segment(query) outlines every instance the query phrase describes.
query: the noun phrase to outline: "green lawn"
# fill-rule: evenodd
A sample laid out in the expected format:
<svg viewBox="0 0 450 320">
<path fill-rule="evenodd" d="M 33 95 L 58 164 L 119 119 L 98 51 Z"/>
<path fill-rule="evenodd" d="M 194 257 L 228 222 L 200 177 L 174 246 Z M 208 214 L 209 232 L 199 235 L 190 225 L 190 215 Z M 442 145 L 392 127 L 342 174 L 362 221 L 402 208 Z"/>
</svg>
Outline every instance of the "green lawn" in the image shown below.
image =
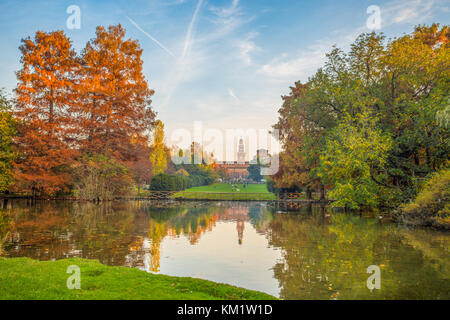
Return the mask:
<svg viewBox="0 0 450 320">
<path fill-rule="evenodd" d="M 189 189 L 186 189 L 185 192 L 232 192 L 232 186 L 226 183 L 215 183 L 215 184 L 207 186 L 194 187 Z M 241 193 L 269 193 L 265 184 L 250 184 L 245 188 L 244 189 L 242 184 L 238 184 L 238 190 L 239 188 Z"/>
<path fill-rule="evenodd" d="M 194 187 L 177 193 L 172 197 L 182 199 L 193 199 L 216 200 L 275 200 L 276 196 L 268 191 L 265 184 L 250 184 L 244 189 L 242 184 L 238 184 L 237 189 L 240 191 L 232 191 L 231 185 L 224 183 L 217 183 L 212 185 L 206 186 Z"/>
<path fill-rule="evenodd" d="M 42 299 L 48 300 L 61 299 L 127 299 L 170 300 L 189 299 L 212 300 L 220 299 L 243 300 L 276 299 L 268 294 L 198 279 L 174 277 L 151 274 L 137 269 L 122 267 L 112 267 L 103 265 L 95 260 L 77 259 L 73 258 L 54 261 L 39 261 L 28 258 L 0 258 L 0 299 L 8 300 L 13 299 L 23 299 L 27 300 Z M 65 273 L 70 265 L 79 265 L 81 276 L 81 289 L 68 290 L 66 283 L 71 274 Z"/>
</svg>

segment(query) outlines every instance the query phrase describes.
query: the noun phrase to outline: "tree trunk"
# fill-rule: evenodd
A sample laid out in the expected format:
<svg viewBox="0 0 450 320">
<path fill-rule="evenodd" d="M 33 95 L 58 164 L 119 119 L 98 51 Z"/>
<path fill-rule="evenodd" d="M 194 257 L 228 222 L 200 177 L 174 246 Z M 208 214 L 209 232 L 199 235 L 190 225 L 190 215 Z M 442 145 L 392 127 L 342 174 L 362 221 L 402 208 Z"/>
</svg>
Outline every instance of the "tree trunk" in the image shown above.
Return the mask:
<svg viewBox="0 0 450 320">
<path fill-rule="evenodd" d="M 312 193 L 310 188 L 307 188 L 306 192 L 306 196 L 307 200 L 312 200 Z"/>
<path fill-rule="evenodd" d="M 320 200 L 325 200 L 325 187 L 322 183 L 320 186 Z"/>
<path fill-rule="evenodd" d="M 308 203 L 306 207 L 307 215 L 312 215 L 312 203 Z"/>
</svg>

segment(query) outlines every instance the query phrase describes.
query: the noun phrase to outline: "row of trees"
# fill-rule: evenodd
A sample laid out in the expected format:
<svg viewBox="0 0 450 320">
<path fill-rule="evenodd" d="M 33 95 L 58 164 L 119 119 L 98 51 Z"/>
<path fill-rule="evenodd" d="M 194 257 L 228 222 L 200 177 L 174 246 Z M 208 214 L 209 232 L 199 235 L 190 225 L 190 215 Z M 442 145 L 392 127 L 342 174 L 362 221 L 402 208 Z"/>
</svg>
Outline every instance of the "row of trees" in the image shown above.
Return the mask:
<svg viewBox="0 0 450 320">
<path fill-rule="evenodd" d="M 49 32 L 38 31 L 33 38 L 23 39 L 20 47 L 22 68 L 16 73 L 18 81 L 14 99 L 10 105 L 2 96 L 0 111 L 0 131 L 1 135 L 0 154 L 1 178 L 0 191 L 8 190 L 30 193 L 37 195 L 53 195 L 75 189 L 89 197 L 104 197 L 126 191 L 132 182 L 140 183 L 151 175 L 150 150 L 148 143 L 148 135 L 154 123 L 155 114 L 150 106 L 153 92 L 149 87 L 143 73 L 142 49 L 137 41 L 125 38 L 125 30 L 118 25 L 107 28 L 97 26 L 95 38 L 91 39 L 80 53 L 76 53 L 69 38 L 61 31 Z"/>
<path fill-rule="evenodd" d="M 352 208 L 394 206 L 415 196 L 424 178 L 448 165 L 450 147 L 449 140 L 449 82 L 450 77 L 449 28 L 435 24 L 431 26 L 418 26 L 413 33 L 387 41 L 383 35 L 374 33 L 360 35 L 347 53 L 336 47 L 328 54 L 326 63 L 305 83 L 296 82 L 288 96 L 283 97 L 284 102 L 279 112 L 279 121 L 274 127 L 279 130 L 284 150 L 280 156 L 280 171 L 272 178 L 276 188 L 305 189 L 310 196 L 312 190 L 320 191 L 324 198 L 326 189 L 330 190 L 329 197 L 338 200 L 334 205 Z"/>
<path fill-rule="evenodd" d="M 210 165 L 190 165 L 178 165 L 174 167 L 178 169 L 175 173 L 161 173 L 153 176 L 150 186 L 150 190 L 167 191 L 180 191 L 188 188 L 213 184 L 220 176 L 214 166 Z"/>
</svg>

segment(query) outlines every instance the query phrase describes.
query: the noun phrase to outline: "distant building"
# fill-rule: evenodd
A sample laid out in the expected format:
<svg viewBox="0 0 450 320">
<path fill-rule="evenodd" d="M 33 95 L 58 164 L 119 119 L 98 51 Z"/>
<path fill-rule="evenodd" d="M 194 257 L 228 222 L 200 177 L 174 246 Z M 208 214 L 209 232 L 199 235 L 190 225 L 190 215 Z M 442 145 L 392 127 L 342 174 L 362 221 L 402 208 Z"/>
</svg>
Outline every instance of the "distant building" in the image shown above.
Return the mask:
<svg viewBox="0 0 450 320">
<path fill-rule="evenodd" d="M 222 168 L 225 169 L 227 178 L 231 180 L 245 180 L 248 178 L 249 172 L 248 173 L 249 162 L 240 163 L 238 162 L 228 162 L 219 165 L 221 169 Z"/>
<path fill-rule="evenodd" d="M 246 156 L 244 142 L 242 138 L 239 141 L 237 156 L 237 161 L 230 162 L 226 162 L 219 165 L 220 168 L 225 169 L 227 179 L 232 180 L 239 180 L 243 181 L 247 179 L 249 174 L 248 170 L 247 170 L 250 164 L 246 160 Z"/>
<path fill-rule="evenodd" d="M 238 151 L 237 155 L 237 159 L 238 163 L 245 163 L 246 161 L 246 156 L 243 139 L 241 138 L 239 141 Z"/>
</svg>

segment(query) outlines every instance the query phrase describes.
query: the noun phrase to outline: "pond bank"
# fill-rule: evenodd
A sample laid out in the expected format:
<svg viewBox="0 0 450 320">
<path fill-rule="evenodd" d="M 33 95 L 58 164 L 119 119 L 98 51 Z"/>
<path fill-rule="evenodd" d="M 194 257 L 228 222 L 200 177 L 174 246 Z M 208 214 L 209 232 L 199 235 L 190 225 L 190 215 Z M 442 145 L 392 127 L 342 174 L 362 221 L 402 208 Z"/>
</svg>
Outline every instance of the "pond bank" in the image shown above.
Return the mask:
<svg viewBox="0 0 450 320">
<path fill-rule="evenodd" d="M 40 261 L 27 258 L 6 258 L 0 257 L 0 298 L 8 300 L 17 299 L 33 300 L 38 299 L 50 300 L 57 299 L 106 299 L 185 300 L 195 299 L 202 300 L 266 300 L 275 299 L 275 297 L 259 292 L 199 279 L 152 274 L 136 269 L 124 267 L 113 267 L 103 265 L 96 260 L 91 260 L 76 258 L 53 261 Z M 72 273 L 67 273 L 67 268 L 73 264 L 80 268 L 81 289 L 68 290 L 66 282 Z"/>
</svg>

